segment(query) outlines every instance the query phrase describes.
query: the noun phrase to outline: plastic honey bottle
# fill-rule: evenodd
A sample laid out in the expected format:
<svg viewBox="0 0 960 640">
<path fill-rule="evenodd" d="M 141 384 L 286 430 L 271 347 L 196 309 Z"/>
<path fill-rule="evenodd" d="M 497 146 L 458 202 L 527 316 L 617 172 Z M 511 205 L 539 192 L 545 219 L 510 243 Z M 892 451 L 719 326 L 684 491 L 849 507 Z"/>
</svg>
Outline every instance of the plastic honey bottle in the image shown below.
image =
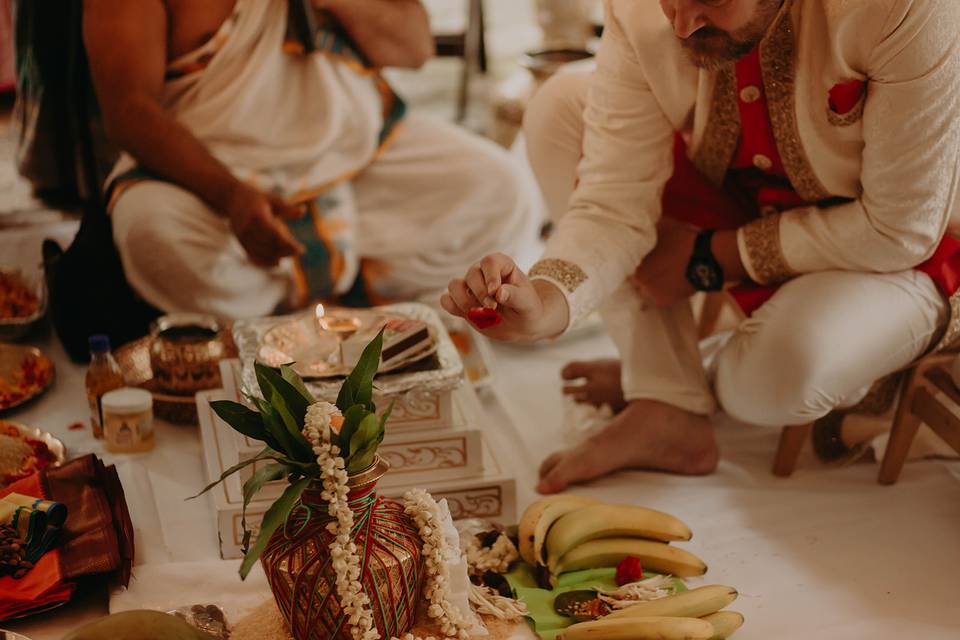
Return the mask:
<svg viewBox="0 0 960 640">
<path fill-rule="evenodd" d="M 93 435 L 97 438 L 103 438 L 103 422 L 102 397 L 105 393 L 126 386 L 121 369 L 112 354 L 109 336 L 98 334 L 89 337 L 89 344 L 91 355 L 91 361 L 86 376 L 86 392 L 91 414 L 91 424 Z"/>
</svg>

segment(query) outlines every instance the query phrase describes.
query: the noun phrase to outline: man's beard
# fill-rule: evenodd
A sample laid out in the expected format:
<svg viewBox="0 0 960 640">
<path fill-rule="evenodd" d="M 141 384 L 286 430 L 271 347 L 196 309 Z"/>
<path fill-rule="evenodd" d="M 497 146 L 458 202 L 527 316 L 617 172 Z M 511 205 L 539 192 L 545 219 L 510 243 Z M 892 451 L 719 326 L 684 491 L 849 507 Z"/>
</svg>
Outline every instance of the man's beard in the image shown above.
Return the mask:
<svg viewBox="0 0 960 640">
<path fill-rule="evenodd" d="M 694 65 L 708 71 L 714 71 L 747 55 L 764 37 L 769 27 L 779 10 L 783 0 L 760 0 L 755 15 L 747 25 L 735 32 L 730 33 L 713 27 L 703 27 L 687 38 L 681 40 L 681 46 Z"/>
</svg>

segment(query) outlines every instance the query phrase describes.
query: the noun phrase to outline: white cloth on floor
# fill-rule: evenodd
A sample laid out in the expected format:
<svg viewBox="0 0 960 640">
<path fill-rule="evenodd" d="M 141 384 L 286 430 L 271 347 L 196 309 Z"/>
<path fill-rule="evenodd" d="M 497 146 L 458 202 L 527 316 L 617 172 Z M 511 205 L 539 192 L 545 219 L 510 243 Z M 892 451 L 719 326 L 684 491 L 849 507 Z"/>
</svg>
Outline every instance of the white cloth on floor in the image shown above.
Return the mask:
<svg viewBox="0 0 960 640">
<path fill-rule="evenodd" d="M 110 614 L 131 610 L 147 609 L 161 611 L 170 611 L 194 605 L 215 605 L 223 610 L 229 623 L 234 623 L 272 596 L 267 580 L 259 564 L 255 564 L 247 579 L 242 581 L 238 574 L 241 561 L 212 560 L 201 562 L 189 562 L 139 565 L 134 568 L 133 576 L 129 588 L 111 593 L 109 609 Z"/>
</svg>

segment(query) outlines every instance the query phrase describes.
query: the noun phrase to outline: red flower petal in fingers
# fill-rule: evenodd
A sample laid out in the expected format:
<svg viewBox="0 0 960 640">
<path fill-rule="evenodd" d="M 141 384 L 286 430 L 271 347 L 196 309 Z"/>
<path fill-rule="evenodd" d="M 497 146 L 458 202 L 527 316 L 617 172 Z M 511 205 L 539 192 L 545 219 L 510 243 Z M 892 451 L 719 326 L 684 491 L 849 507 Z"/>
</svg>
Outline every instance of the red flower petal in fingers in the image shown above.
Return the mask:
<svg viewBox="0 0 960 640">
<path fill-rule="evenodd" d="M 501 314 L 498 310 L 488 308 L 478 307 L 469 310 L 467 315 L 469 320 L 480 330 L 488 329 L 497 326 L 502 322 L 503 318 Z"/>
</svg>

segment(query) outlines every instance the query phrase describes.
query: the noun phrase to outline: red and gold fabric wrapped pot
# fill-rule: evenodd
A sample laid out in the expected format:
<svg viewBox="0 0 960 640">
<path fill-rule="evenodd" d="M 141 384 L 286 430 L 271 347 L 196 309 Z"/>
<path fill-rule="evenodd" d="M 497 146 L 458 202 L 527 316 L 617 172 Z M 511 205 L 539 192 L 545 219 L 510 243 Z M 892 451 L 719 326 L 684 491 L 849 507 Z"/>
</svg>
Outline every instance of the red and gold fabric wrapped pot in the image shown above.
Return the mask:
<svg viewBox="0 0 960 640">
<path fill-rule="evenodd" d="M 389 469 L 389 464 L 378 456 L 370 468 L 349 478 L 349 502 L 355 522 L 351 538 L 356 545 L 361 561 L 361 582 L 368 597 L 376 626 L 382 638 L 399 637 L 414 626 L 425 573 L 421 554 L 422 542 L 415 521 L 404 513 L 404 506 L 398 502 L 378 497 L 375 484 Z M 261 556 L 261 562 L 279 608 L 295 640 L 353 640 L 348 621 L 341 607 L 336 589 L 336 576 L 329 547 L 335 536 L 326 529 L 336 519 L 327 514 L 327 505 L 321 498 L 322 484 L 318 481 L 304 492 L 300 502 L 293 510 L 285 525 L 275 532 Z"/>
</svg>

